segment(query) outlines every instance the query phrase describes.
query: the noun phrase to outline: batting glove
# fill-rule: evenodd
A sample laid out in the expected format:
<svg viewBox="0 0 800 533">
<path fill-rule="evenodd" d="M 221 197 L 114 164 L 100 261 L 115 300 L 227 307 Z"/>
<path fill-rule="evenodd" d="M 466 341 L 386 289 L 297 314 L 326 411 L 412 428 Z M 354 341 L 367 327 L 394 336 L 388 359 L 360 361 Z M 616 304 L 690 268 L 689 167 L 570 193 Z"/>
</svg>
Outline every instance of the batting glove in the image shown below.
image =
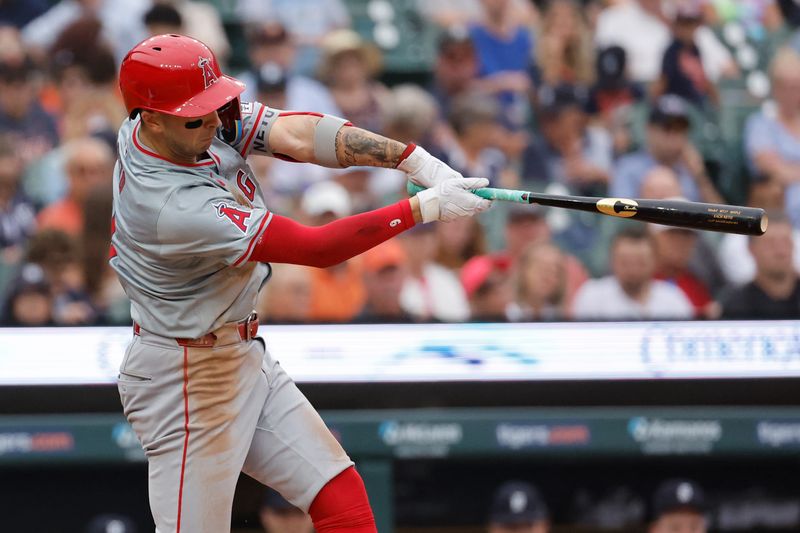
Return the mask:
<svg viewBox="0 0 800 533">
<path fill-rule="evenodd" d="M 419 200 L 423 224 L 438 220 L 448 222 L 460 217 L 472 216 L 488 209 L 492 205 L 491 201 L 479 197 L 470 191 L 488 186 L 489 182 L 486 178 L 451 178 L 443 181 L 431 188 L 421 191 L 416 195 Z"/>
<path fill-rule="evenodd" d="M 423 187 L 428 188 L 432 187 L 448 179 L 455 178 L 463 178 L 462 174 L 454 170 L 446 164 L 433 156 L 420 146 L 416 146 L 413 150 L 404 160 L 400 162 L 397 168 L 405 172 L 410 180 L 414 183 Z"/>
</svg>

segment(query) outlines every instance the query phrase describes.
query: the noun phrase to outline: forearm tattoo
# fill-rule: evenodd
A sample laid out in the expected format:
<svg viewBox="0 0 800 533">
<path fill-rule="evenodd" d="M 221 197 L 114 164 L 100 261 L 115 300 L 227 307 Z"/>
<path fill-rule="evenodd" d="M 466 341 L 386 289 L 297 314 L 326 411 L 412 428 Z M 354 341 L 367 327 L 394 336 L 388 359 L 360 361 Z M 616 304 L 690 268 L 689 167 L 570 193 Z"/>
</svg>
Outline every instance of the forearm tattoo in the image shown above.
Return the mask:
<svg viewBox="0 0 800 533">
<path fill-rule="evenodd" d="M 392 168 L 396 166 L 405 147 L 403 143 L 382 136 L 356 127 L 342 127 L 337 133 L 335 140 L 335 148 L 338 161 L 343 166 L 371 166 Z"/>
</svg>

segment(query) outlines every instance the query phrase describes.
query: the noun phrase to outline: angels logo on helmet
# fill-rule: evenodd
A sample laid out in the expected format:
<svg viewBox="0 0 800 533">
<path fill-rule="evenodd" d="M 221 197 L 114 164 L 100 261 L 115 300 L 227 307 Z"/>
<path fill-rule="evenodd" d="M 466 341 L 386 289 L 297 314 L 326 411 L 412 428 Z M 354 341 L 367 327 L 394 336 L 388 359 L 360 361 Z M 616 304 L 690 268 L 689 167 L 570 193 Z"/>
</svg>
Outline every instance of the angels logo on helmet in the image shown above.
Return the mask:
<svg viewBox="0 0 800 533">
<path fill-rule="evenodd" d="M 204 86 L 206 90 L 214 83 L 219 79 L 217 75 L 214 71 L 210 59 L 205 57 L 200 57 L 198 61 L 198 66 L 202 71 L 204 79 Z"/>
</svg>

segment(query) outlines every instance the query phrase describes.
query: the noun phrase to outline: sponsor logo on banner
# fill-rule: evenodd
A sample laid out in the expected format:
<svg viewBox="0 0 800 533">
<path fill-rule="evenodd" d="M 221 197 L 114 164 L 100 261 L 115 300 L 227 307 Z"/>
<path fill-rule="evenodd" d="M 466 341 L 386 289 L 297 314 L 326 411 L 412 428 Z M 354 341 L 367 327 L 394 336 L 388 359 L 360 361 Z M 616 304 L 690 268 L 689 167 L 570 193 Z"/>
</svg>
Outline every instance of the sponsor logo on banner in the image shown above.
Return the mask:
<svg viewBox="0 0 800 533">
<path fill-rule="evenodd" d="M 21 431 L 17 432 L 0 432 L 0 455 L 44 453 L 62 453 L 74 450 L 74 438 L 71 433 L 64 431 L 34 432 L 28 432 Z"/>
<path fill-rule="evenodd" d="M 433 423 L 385 421 L 378 427 L 378 434 L 383 443 L 395 449 L 396 456 L 405 457 L 442 457 L 448 454 L 451 446 L 458 444 L 463 440 L 463 429 L 461 424 L 448 422 Z"/>
<path fill-rule="evenodd" d="M 497 425 L 495 432 L 497 442 L 500 447 L 516 450 L 527 448 L 562 446 L 585 445 L 589 443 L 591 436 L 589 427 L 582 424 L 569 425 L 565 424 L 554 425 L 540 424 L 508 423 L 502 423 Z"/>
<path fill-rule="evenodd" d="M 800 447 L 800 421 L 786 422 L 762 421 L 757 424 L 756 429 L 758 443 L 775 448 L 779 448 L 790 447 L 795 448 Z"/>
<path fill-rule="evenodd" d="M 719 375 L 739 375 L 744 367 L 752 374 L 774 375 L 781 371 L 800 369 L 800 323 L 794 321 L 776 325 L 766 331 L 763 326 L 750 326 L 740 323 L 711 328 L 704 324 L 690 323 L 655 323 L 645 331 L 640 344 L 640 358 L 646 369 L 657 375 L 708 375 L 712 373 Z"/>
<path fill-rule="evenodd" d="M 698 420 L 637 417 L 628 420 L 628 434 L 640 445 L 643 452 L 647 454 L 703 454 L 711 452 L 714 446 L 722 437 L 723 432 L 722 423 L 718 420 Z"/>
</svg>

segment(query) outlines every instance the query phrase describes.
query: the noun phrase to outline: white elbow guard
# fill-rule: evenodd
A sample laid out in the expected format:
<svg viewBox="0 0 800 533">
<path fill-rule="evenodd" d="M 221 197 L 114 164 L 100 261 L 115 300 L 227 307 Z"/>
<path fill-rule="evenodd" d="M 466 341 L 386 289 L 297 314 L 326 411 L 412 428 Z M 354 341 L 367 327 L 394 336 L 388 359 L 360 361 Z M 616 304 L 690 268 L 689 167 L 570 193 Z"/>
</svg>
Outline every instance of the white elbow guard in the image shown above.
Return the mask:
<svg viewBox="0 0 800 533">
<path fill-rule="evenodd" d="M 342 166 L 338 160 L 336 152 L 336 135 L 343 125 L 350 125 L 350 122 L 342 118 L 326 114 L 322 116 L 316 126 L 314 136 L 314 156 L 317 163 L 324 166 L 339 168 Z"/>
</svg>

